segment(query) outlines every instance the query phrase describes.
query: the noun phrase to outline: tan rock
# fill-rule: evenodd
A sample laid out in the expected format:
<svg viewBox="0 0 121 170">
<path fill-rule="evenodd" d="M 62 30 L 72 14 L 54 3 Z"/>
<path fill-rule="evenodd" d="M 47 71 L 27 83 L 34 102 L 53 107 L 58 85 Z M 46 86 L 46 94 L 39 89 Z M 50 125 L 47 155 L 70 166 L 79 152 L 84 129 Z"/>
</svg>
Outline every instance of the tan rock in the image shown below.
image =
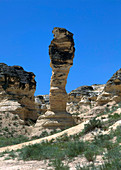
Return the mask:
<svg viewBox="0 0 121 170">
<path fill-rule="evenodd" d="M 50 58 L 51 60 L 50 65 L 52 69 L 52 74 L 50 86 L 50 93 L 49 97 L 50 101 L 50 111 L 48 111 L 42 116 L 39 117 L 44 120 L 43 121 L 43 123 L 41 120 L 40 126 L 48 128 L 63 128 L 74 125 L 74 121 L 72 117 L 69 113 L 66 112 L 66 105 L 68 98 L 65 88 L 67 82 L 67 78 L 69 71 L 70 68 L 73 64 L 74 51 L 75 51 L 73 38 L 73 34 L 66 30 L 67 29 L 55 27 L 53 31 L 54 37 L 54 38 L 51 42 L 50 46 L 49 47 L 49 52 Z"/>
<path fill-rule="evenodd" d="M 25 120 L 27 119 L 31 119 L 35 121 L 37 118 L 36 107 L 34 100 L 34 93 L 36 89 L 36 85 L 35 76 L 32 72 L 26 72 L 22 67 L 18 66 L 9 66 L 3 63 L 0 63 L 0 105 L 0 112 L 10 111 L 12 113 L 17 114 L 19 115 L 21 119 Z"/>
<path fill-rule="evenodd" d="M 102 93 L 98 96 L 97 101 L 97 105 L 103 105 L 109 102 L 113 101 L 117 102 L 115 103 L 121 102 L 121 69 L 119 69 L 107 82 Z"/>
</svg>

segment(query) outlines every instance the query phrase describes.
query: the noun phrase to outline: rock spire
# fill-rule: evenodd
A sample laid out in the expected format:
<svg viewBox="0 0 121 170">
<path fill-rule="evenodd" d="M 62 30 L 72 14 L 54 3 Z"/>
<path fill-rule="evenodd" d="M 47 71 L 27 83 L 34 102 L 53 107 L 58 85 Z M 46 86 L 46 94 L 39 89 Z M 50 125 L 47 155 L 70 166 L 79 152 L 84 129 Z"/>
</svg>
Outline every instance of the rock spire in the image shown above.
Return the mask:
<svg viewBox="0 0 121 170">
<path fill-rule="evenodd" d="M 52 69 L 52 75 L 50 85 L 50 96 L 49 94 L 50 102 L 50 109 L 38 118 L 37 123 L 37 127 L 40 127 L 48 129 L 58 129 L 56 128 L 63 129 L 72 126 L 75 124 L 71 114 L 66 111 L 66 105 L 68 98 L 65 88 L 67 82 L 67 78 L 69 71 L 70 68 L 73 64 L 74 52 L 75 50 L 74 45 L 73 34 L 65 29 L 63 28 L 61 28 L 55 27 L 53 31 L 54 37 L 54 38 L 51 42 L 49 49 L 50 61 L 51 59 L 50 65 Z"/>
<path fill-rule="evenodd" d="M 63 28 L 61 28 L 55 27 L 53 31 L 54 37 L 54 38 L 51 42 L 50 46 L 49 47 L 49 52 L 50 58 L 51 60 L 50 65 L 52 69 L 52 74 L 50 86 L 51 86 L 50 91 L 50 110 L 53 111 L 66 111 L 67 94 L 65 88 L 67 82 L 67 78 L 69 71 L 70 68 L 73 64 L 74 52 L 75 50 L 74 45 L 73 34 L 65 29 Z"/>
</svg>

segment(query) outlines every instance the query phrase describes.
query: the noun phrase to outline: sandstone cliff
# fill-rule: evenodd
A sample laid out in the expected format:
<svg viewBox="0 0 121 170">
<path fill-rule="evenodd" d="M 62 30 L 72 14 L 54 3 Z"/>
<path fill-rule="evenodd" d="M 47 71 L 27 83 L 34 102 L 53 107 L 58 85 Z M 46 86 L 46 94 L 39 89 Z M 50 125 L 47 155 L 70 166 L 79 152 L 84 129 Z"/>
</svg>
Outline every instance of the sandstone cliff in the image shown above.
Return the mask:
<svg viewBox="0 0 121 170">
<path fill-rule="evenodd" d="M 37 116 L 35 112 L 34 98 L 34 94 L 36 89 L 36 85 L 35 76 L 32 72 L 26 72 L 22 67 L 18 66 L 8 66 L 5 64 L 1 63 L 0 66 L 0 101 L 4 103 L 4 107 L 2 107 L 1 106 L 0 111 L 4 111 L 9 110 L 10 112 L 10 106 L 9 108 L 10 101 L 14 102 L 15 104 L 15 105 L 13 104 L 11 105 L 15 108 L 11 108 L 17 111 L 15 111 L 20 117 L 20 118 L 24 120 L 28 118 L 31 119 L 36 120 L 37 118 Z M 19 109 L 16 110 L 16 105 L 17 101 L 19 104 Z"/>
<path fill-rule="evenodd" d="M 68 99 L 66 108 L 67 112 L 71 113 L 74 117 L 79 116 L 83 121 L 83 119 L 87 119 L 94 116 L 95 113 L 100 113 L 104 111 L 106 106 L 106 105 L 110 105 L 110 103 L 117 103 L 121 102 L 121 69 L 119 69 L 107 82 L 106 84 L 101 84 L 103 85 L 97 84 L 96 84 L 89 86 L 81 86 L 76 89 L 71 91 L 68 95 Z M 48 107 L 49 109 L 49 101 L 46 105 L 46 101 L 44 99 L 44 105 Z M 44 112 L 47 110 L 43 110 Z"/>
<path fill-rule="evenodd" d="M 27 124 L 27 121 L 33 121 L 35 122 L 37 118 L 37 116 L 34 99 L 34 93 L 36 89 L 36 85 L 35 76 L 32 72 L 26 72 L 22 67 L 18 66 L 9 66 L 3 63 L 0 63 L 0 125 L 3 129 L 7 127 L 15 125 L 12 129 L 14 128 L 14 130 L 22 131 L 22 129 L 23 125 Z M 23 127 L 24 131 L 26 130 Z M 11 129 L 10 127 L 9 130 Z"/>
<path fill-rule="evenodd" d="M 97 105 L 103 105 L 109 102 L 110 101 L 115 101 L 116 103 L 121 102 L 121 69 L 119 69 L 107 82 L 105 86 L 103 91 L 102 92 L 100 96 L 98 96 L 97 101 Z"/>
</svg>

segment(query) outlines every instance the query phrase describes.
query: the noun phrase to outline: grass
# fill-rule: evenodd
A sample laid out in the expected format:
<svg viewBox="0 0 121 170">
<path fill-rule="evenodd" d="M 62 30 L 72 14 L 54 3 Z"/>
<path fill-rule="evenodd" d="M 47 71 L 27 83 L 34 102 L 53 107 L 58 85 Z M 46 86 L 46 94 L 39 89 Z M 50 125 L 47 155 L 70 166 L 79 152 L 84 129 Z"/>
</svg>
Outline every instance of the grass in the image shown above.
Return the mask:
<svg viewBox="0 0 121 170">
<path fill-rule="evenodd" d="M 87 162 L 94 162 L 98 153 L 95 145 L 91 144 L 92 145 L 89 145 L 88 144 L 87 149 L 84 153 L 85 158 L 89 161 Z"/>
<path fill-rule="evenodd" d="M 57 140 L 56 141 L 44 142 L 40 144 L 37 144 L 26 146 L 19 150 L 13 152 L 8 152 L 7 151 L 8 155 L 6 159 L 11 159 L 9 158 L 15 159 L 15 157 L 19 157 L 17 158 L 20 159 L 27 161 L 32 160 L 44 160 L 49 159 L 50 161 L 50 165 L 54 167 L 55 169 L 56 170 L 68 170 L 69 166 L 68 165 L 63 163 L 63 160 L 71 159 L 78 156 L 79 155 L 86 158 L 88 162 L 94 162 L 89 164 L 89 166 L 81 167 L 78 164 L 77 169 L 78 170 L 94 169 L 96 170 L 97 168 L 100 170 L 106 170 L 110 169 L 111 170 L 116 169 L 113 167 L 120 168 L 121 164 L 121 160 L 120 159 L 121 155 L 120 150 L 121 150 L 121 146 L 119 144 L 121 141 L 121 128 L 119 125 L 116 130 L 107 135 L 100 134 L 100 135 L 94 137 L 93 141 L 89 142 L 80 141 L 81 132 L 79 135 L 75 135 L 68 137 L 66 134 L 61 137 L 57 138 Z M 102 155 L 104 162 L 103 164 L 97 167 L 95 164 L 95 162 L 97 155 Z M 114 144 L 111 140 L 115 137 L 117 137 L 116 141 Z"/>
<path fill-rule="evenodd" d="M 88 124 L 85 125 L 84 130 L 80 134 L 71 136 L 69 138 L 66 134 L 56 139 L 58 140 L 53 140 L 49 142 L 44 142 L 40 144 L 38 144 L 26 146 L 19 150 L 13 153 L 12 152 L 8 152 L 8 158 L 12 158 L 15 159 L 15 157 L 26 161 L 33 160 L 44 160 L 49 159 L 50 161 L 50 165 L 52 165 L 55 169 L 56 170 L 68 170 L 69 166 L 66 164 L 64 164 L 64 160 L 70 160 L 78 156 L 83 157 L 85 157 L 89 163 L 89 165 L 87 166 L 83 166 L 83 168 L 79 165 L 75 168 L 78 170 L 97 170 L 95 169 L 104 170 L 115 170 L 121 169 L 121 151 L 120 153 L 121 147 L 121 126 L 117 127 L 116 131 L 111 130 L 110 134 L 103 134 L 101 133 L 93 137 L 95 138 L 91 141 L 92 142 L 80 140 L 80 137 L 86 133 L 90 132 L 97 128 L 103 129 L 105 125 L 106 126 L 109 125 L 114 122 L 121 119 L 121 113 L 120 115 L 116 113 L 114 115 L 110 115 L 111 111 L 107 108 L 107 112 L 109 120 L 105 123 L 106 125 L 103 124 L 101 120 L 97 119 L 96 117 L 90 120 Z M 95 161 L 98 155 L 102 156 L 104 163 L 101 165 L 95 165 Z M 51 135 L 46 132 L 42 132 L 41 137 L 43 137 L 49 135 Z M 51 132 L 51 134 L 59 132 L 57 131 L 53 131 L 55 132 Z M 116 110 L 118 108 L 112 108 L 112 110 Z M 116 140 L 113 143 L 113 141 L 114 136 Z"/>
<path fill-rule="evenodd" d="M 95 116 L 94 118 L 93 118 L 88 122 L 90 123 L 85 124 L 84 128 L 84 132 L 87 133 L 92 131 L 96 128 L 102 128 L 102 123 L 98 118 L 97 120 Z"/>
<path fill-rule="evenodd" d="M 1 136 L 0 137 L 0 147 L 3 147 L 17 144 L 25 142 L 29 140 L 28 137 L 27 137 L 20 135 L 19 136 L 6 138 L 7 137 Z"/>
<path fill-rule="evenodd" d="M 60 130 L 54 130 L 49 133 L 47 131 L 43 131 L 40 136 L 35 136 L 30 139 L 28 137 L 21 135 L 15 136 L 17 137 L 12 136 L 10 137 L 0 136 L 0 147 L 10 146 L 13 145 L 25 142 L 36 139 L 38 139 L 54 134 L 60 132 Z M 8 130 L 7 127 L 4 129 Z"/>
<path fill-rule="evenodd" d="M 56 169 L 54 170 L 69 170 L 70 169 L 68 165 L 64 165 L 64 163 L 59 159 L 54 159 L 56 160 L 51 160 L 50 166 L 52 166 Z"/>
<path fill-rule="evenodd" d="M 58 140 L 56 143 L 46 142 L 47 143 L 43 142 L 42 144 L 38 144 L 27 146 L 19 150 L 19 158 L 25 160 L 40 160 L 49 159 L 53 159 L 57 158 L 63 160 L 67 157 L 72 158 L 78 155 L 83 153 L 85 146 L 83 141 L 65 141 L 60 143 Z"/>
</svg>

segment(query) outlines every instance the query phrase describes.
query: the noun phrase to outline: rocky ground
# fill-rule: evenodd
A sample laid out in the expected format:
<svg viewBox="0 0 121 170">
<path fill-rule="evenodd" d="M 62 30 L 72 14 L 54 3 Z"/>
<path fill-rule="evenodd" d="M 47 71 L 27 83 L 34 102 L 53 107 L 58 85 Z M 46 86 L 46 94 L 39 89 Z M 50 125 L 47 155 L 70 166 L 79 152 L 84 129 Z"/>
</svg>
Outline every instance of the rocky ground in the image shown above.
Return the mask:
<svg viewBox="0 0 121 170">
<path fill-rule="evenodd" d="M 46 160 L 40 161 L 18 161 L 17 159 L 13 160 L 4 160 L 4 157 L 3 157 L 1 158 L 0 159 L 0 170 L 54 170 L 54 168 L 53 167 L 48 165 L 49 161 L 48 160 L 44 161 Z M 68 164 L 70 168 L 70 170 L 76 170 L 76 168 L 78 165 L 78 164 L 82 163 L 80 164 L 85 165 L 89 164 L 87 160 L 83 157 L 75 157 L 71 162 L 65 161 L 65 165 L 68 162 Z M 98 164 L 101 164 L 102 163 L 102 159 L 99 155 L 95 162 Z"/>
<path fill-rule="evenodd" d="M 42 170 L 49 169 L 54 169 L 53 167 L 49 165 L 49 160 L 35 161 L 26 161 L 18 160 L 16 157 L 13 161 L 12 159 L 6 160 L 7 158 L 7 153 L 6 155 L 0 158 L 0 169 L 3 170 L 5 169 L 10 170 L 31 170 L 39 170 L 44 169 Z M 17 145 L 0 148 L 0 152 L 2 152 L 9 149 L 10 150 L 14 150 L 22 148 L 23 146 L 38 143 L 40 143 L 45 140 L 46 142 L 47 140 L 49 141 L 53 139 L 55 139 L 65 134 L 65 133 L 70 136 L 71 135 L 77 134 L 81 132 L 84 128 L 84 124 L 88 123 L 88 121 L 86 121 L 74 127 L 68 129 L 56 134 L 46 137 L 28 142 L 27 142 L 20 144 Z M 83 165 L 87 165 L 91 164 L 91 162 L 89 163 L 86 159 L 86 158 L 82 156 L 79 156 L 74 158 L 71 160 L 67 160 L 69 159 L 62 161 L 70 167 L 70 170 L 76 170 L 76 168 L 79 164 L 80 165 L 83 167 Z M 104 134 L 109 134 L 111 131 L 116 129 L 118 127 L 116 126 L 121 126 L 121 120 L 118 120 L 107 129 L 107 130 L 101 132 Z M 96 131 L 94 131 L 96 130 L 92 131 L 81 137 L 85 141 L 91 141 L 93 138 L 95 133 L 96 136 L 98 133 L 97 129 Z M 95 165 L 99 165 L 103 163 L 103 161 L 102 156 L 100 156 L 98 155 L 95 161 Z M 116 113 L 119 114 L 121 113 L 121 108 L 117 107 L 117 109 L 110 114 L 113 115 Z M 100 119 L 104 118 L 103 119 L 104 123 L 107 119 L 107 115 L 106 114 L 103 114 L 97 118 Z M 112 108 L 113 106 L 113 105 L 109 107 Z"/>
<path fill-rule="evenodd" d="M 1 70 L 0 74 L 1 78 L 0 89 L 1 96 L 0 97 L 0 125 L 1 129 L 0 131 L 0 135 L 8 138 L 11 137 L 16 137 L 16 135 L 21 135 L 28 136 L 30 140 L 32 136 L 41 136 L 41 126 L 42 121 L 41 117 L 50 107 L 49 96 L 45 95 L 41 96 L 41 95 L 35 97 L 35 103 L 34 100 L 34 93 L 36 84 L 33 73 L 29 73 L 23 70 L 23 68 L 18 66 L 10 67 L 4 64 L 1 64 Z M 13 150 L 20 149 L 24 146 L 32 145 L 44 141 L 51 141 L 52 139 L 56 140 L 57 138 L 63 136 L 66 132 L 67 136 L 78 134 L 84 130 L 85 124 L 89 123 L 92 118 L 98 118 L 101 122 L 109 128 L 101 129 L 100 128 L 94 129 L 80 137 L 80 140 L 87 141 L 91 141 L 94 139 L 94 135 L 97 135 L 101 132 L 103 135 L 108 134 L 117 127 L 121 125 L 121 69 L 120 69 L 110 78 L 106 84 L 102 85 L 82 86 L 72 91 L 68 95 L 67 112 L 71 113 L 76 125 L 72 127 L 55 134 L 42 138 L 37 139 L 23 143 L 15 145 L 3 147 L 0 148 L 0 152 L 4 152 L 6 149 Z M 23 161 L 16 158 L 13 161 L 11 158 L 7 161 L 7 154 L 0 158 L 0 169 L 2 170 L 6 169 L 11 170 L 23 170 L 50 169 L 54 169 L 53 166 L 48 165 L 49 160 L 33 161 Z M 84 156 L 78 156 L 70 160 L 67 159 L 63 161 L 66 165 L 67 163 L 71 170 L 75 170 L 77 165 L 80 164 L 81 166 L 90 164 L 92 163 L 88 162 Z M 98 155 L 95 161 L 95 165 L 99 165 L 103 163 L 102 156 Z M 31 109 L 28 108 L 31 104 Z M 34 116 L 34 111 L 36 113 Z M 113 140 L 115 143 L 115 138 Z"/>
</svg>

